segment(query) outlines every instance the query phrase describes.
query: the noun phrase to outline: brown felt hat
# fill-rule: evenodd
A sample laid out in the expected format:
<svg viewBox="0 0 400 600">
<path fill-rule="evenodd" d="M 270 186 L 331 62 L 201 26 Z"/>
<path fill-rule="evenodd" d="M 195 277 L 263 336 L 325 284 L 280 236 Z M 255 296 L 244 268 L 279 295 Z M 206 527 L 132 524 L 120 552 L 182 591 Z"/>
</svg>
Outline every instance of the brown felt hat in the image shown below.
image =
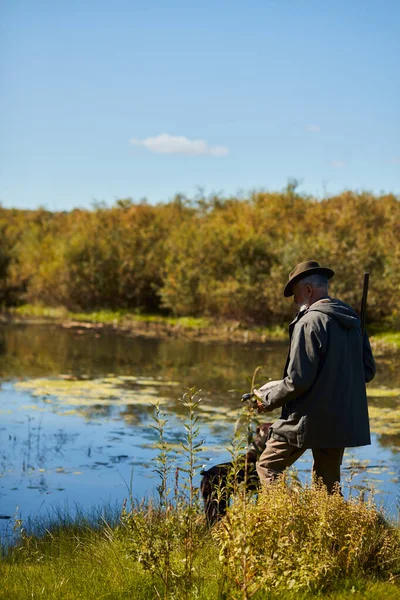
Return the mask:
<svg viewBox="0 0 400 600">
<path fill-rule="evenodd" d="M 284 289 L 284 296 L 289 297 L 293 295 L 293 285 L 298 281 L 304 278 L 314 274 L 318 274 L 325 275 L 329 280 L 334 276 L 334 272 L 331 268 L 321 267 L 317 261 L 306 261 L 297 265 L 289 275 L 289 280 Z"/>
</svg>

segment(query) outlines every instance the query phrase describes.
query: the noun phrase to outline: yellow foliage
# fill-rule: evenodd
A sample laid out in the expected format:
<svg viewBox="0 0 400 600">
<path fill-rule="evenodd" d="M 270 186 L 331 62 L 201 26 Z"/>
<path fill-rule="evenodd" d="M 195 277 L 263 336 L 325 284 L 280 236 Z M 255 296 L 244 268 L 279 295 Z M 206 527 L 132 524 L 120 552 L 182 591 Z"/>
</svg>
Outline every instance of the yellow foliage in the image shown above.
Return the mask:
<svg viewBox="0 0 400 600">
<path fill-rule="evenodd" d="M 256 192 L 245 198 L 200 197 L 193 201 L 179 195 L 166 204 L 151 205 L 121 199 L 114 207 L 94 206 L 92 210 L 75 210 L 69 213 L 52 213 L 43 210 L 27 211 L 0 208 L 0 300 L 9 305 L 23 301 L 65 306 L 71 310 L 107 308 L 154 312 L 165 310 L 176 315 L 213 315 L 253 323 L 277 324 L 292 314 L 292 306 L 282 298 L 282 288 L 295 264 L 304 260 L 315 259 L 333 268 L 337 274 L 332 282 L 332 294 L 359 308 L 364 270 L 371 273 L 368 318 L 395 327 L 400 324 L 400 295 L 399 291 L 400 255 L 400 201 L 395 195 L 347 192 L 321 201 L 296 193 L 296 184 L 290 184 L 281 192 Z"/>
<path fill-rule="evenodd" d="M 341 577 L 354 577 L 369 573 L 388 574 L 399 567 L 400 555 L 399 532 L 385 521 L 371 501 L 365 503 L 361 497 L 345 499 L 338 493 L 329 496 L 325 488 L 317 485 L 301 488 L 294 486 L 288 487 L 283 477 L 262 491 L 257 501 L 251 501 L 244 495 L 239 495 L 225 518 L 214 531 L 214 536 L 220 547 L 220 558 L 241 590 L 246 588 L 249 597 L 259 589 L 270 590 L 289 589 L 303 591 L 314 591 L 328 588 Z"/>
</svg>

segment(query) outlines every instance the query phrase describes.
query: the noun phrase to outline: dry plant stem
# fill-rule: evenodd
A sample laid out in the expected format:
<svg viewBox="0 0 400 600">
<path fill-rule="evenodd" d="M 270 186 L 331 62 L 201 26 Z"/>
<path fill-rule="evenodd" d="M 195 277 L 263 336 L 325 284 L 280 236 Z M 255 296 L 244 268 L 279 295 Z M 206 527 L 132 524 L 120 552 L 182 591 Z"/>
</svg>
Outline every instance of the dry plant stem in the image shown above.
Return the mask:
<svg viewBox="0 0 400 600">
<path fill-rule="evenodd" d="M 258 365 L 254 370 L 252 379 L 250 392 L 252 392 L 255 386 L 256 379 L 257 375 L 259 372 L 260 371 L 266 367 L 263 365 Z"/>
</svg>

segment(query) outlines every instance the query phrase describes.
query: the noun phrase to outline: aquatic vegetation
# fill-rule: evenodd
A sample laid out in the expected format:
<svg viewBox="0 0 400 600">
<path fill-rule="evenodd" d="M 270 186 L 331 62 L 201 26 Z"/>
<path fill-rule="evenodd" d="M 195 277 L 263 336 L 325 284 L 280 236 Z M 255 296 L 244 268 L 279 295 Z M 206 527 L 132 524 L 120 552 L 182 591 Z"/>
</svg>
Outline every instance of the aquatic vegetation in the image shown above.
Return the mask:
<svg viewBox="0 0 400 600">
<path fill-rule="evenodd" d="M 111 376 L 97 379 L 80 379 L 72 377 L 59 376 L 58 378 L 40 378 L 17 382 L 14 387 L 18 390 L 25 390 L 29 392 L 35 397 L 45 398 L 50 397 L 65 406 L 91 406 L 95 404 L 108 405 L 148 405 L 152 403 L 165 404 L 169 403 L 169 398 L 164 396 L 160 392 L 160 388 L 172 387 L 178 385 L 175 381 L 161 381 L 153 379 L 128 376 L 120 377 Z"/>
<path fill-rule="evenodd" d="M 393 449 L 400 448 L 400 388 L 375 388 L 367 386 L 367 394 L 369 398 L 369 413 L 371 432 L 377 434 L 381 445 L 386 446 L 391 446 Z"/>
<path fill-rule="evenodd" d="M 371 430 L 375 433 L 380 434 L 387 434 L 389 435 L 400 434 L 400 406 L 389 408 L 385 407 L 369 406 L 369 413 L 371 426 Z"/>
<path fill-rule="evenodd" d="M 61 375 L 55 378 L 40 378 L 17 382 L 15 386 L 16 390 L 29 392 L 32 396 L 55 404 L 56 409 L 65 415 L 72 414 L 81 414 L 94 417 L 94 413 L 101 414 L 102 407 L 112 406 L 121 408 L 126 407 L 126 411 L 119 413 L 129 421 L 137 421 L 137 415 L 129 411 L 129 407 L 140 407 L 148 412 L 155 403 L 161 406 L 169 407 L 171 411 L 179 408 L 174 391 L 179 382 L 131 376 L 109 376 L 104 378 L 90 379 L 80 379 L 73 377 Z M 236 406 L 231 406 L 212 404 L 208 401 L 204 401 L 197 408 L 198 416 L 203 424 L 208 424 L 212 430 L 223 424 L 231 425 L 240 421 L 245 410 L 238 402 Z M 44 411 L 43 406 L 29 405 L 34 410 Z"/>
<path fill-rule="evenodd" d="M 40 378 L 17 382 L 15 389 L 28 391 L 32 396 L 57 403 L 63 414 L 74 414 L 70 411 L 87 408 L 100 414 L 102 406 L 134 406 L 150 408 L 155 403 L 165 406 L 176 407 L 176 400 L 173 390 L 178 386 L 180 382 L 132 376 L 117 376 L 111 375 L 103 378 L 89 379 L 83 379 L 62 375 L 55 378 Z M 205 400 L 198 407 L 198 415 L 202 422 L 209 424 L 211 428 L 224 423 L 228 424 L 239 423 L 245 411 L 240 405 L 234 406 L 219 405 Z M 372 432 L 379 434 L 400 434 L 400 405 L 391 403 L 389 408 L 370 403 L 370 419 Z M 400 399 L 400 388 L 379 388 L 367 387 L 367 394 L 372 399 Z M 29 405 L 34 410 L 43 410 L 43 406 Z M 137 416 L 126 412 L 127 418 L 136 420 Z M 269 417 L 273 419 L 278 417 L 280 411 L 276 411 Z"/>
</svg>

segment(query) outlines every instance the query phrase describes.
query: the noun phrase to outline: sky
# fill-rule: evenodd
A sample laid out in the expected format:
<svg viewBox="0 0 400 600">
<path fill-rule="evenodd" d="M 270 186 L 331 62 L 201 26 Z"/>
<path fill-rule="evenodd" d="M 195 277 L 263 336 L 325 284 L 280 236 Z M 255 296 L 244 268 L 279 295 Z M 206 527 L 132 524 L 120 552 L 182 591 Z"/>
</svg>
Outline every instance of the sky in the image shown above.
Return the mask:
<svg viewBox="0 0 400 600">
<path fill-rule="evenodd" d="M 300 181 L 300 191 L 320 198 L 347 190 L 400 193 L 400 4 L 399 0 L 201 0 L 0 0 L 0 203 L 6 207 L 69 210 L 101 201 L 111 205 L 119 198 L 147 199 L 151 202 L 169 201 L 177 192 L 193 197 L 201 188 L 205 193 L 242 194 L 254 189 L 281 190 L 291 177 Z"/>
</svg>

